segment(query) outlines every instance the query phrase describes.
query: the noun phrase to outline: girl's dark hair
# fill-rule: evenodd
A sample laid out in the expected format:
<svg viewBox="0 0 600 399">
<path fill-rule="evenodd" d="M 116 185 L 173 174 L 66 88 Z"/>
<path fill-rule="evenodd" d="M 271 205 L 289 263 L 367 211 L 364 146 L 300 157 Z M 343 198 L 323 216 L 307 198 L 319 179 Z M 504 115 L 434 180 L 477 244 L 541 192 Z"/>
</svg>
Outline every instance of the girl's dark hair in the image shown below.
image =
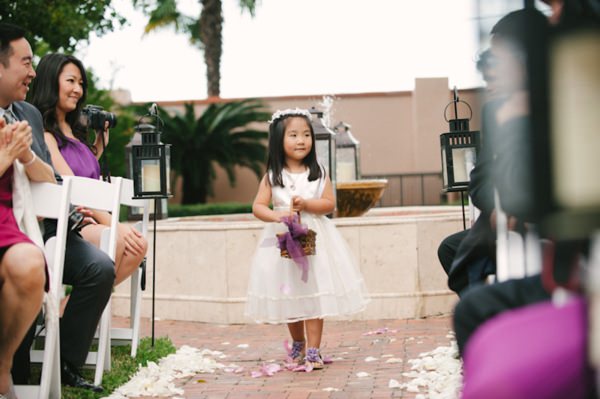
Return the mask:
<svg viewBox="0 0 600 399">
<path fill-rule="evenodd" d="M 79 140 L 85 144 L 95 153 L 96 149 L 88 143 L 88 129 L 80 122 L 80 118 L 82 107 L 85 102 L 87 94 L 87 79 L 85 69 L 80 60 L 73 56 L 60 53 L 52 53 L 44 56 L 40 61 L 36 69 L 37 76 L 32 83 L 29 95 L 30 95 L 29 102 L 38 108 L 42 115 L 45 130 L 51 133 L 57 140 L 60 148 L 64 147 L 67 143 L 67 139 L 65 135 L 61 130 L 58 124 L 56 113 L 56 108 L 59 98 L 59 76 L 65 66 L 70 63 L 75 65 L 80 71 L 83 83 L 83 93 L 77 104 L 76 108 L 67 114 L 65 118 L 67 123 L 70 125 L 74 136 Z"/>
<path fill-rule="evenodd" d="M 316 143 L 314 130 L 308 117 L 301 115 L 288 115 L 277 119 L 270 124 L 269 131 L 269 147 L 267 164 L 267 168 L 272 174 L 272 179 L 267 180 L 270 185 L 284 187 L 282 176 L 282 172 L 285 165 L 285 153 L 283 145 L 284 139 L 284 133 L 290 118 L 303 118 L 307 123 L 309 127 L 312 141 L 312 146 L 310 151 L 302 162 L 305 166 L 309 168 L 309 173 L 308 180 L 313 181 L 319 179 L 324 173 L 318 163 L 316 153 Z"/>
</svg>

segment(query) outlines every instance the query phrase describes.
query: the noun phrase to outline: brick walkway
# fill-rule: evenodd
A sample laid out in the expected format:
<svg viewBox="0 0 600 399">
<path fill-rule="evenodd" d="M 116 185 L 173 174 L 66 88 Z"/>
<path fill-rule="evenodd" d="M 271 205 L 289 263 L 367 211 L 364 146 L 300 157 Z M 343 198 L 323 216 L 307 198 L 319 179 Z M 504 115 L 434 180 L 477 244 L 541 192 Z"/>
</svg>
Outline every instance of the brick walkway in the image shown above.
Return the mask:
<svg viewBox="0 0 600 399">
<path fill-rule="evenodd" d="M 451 318 L 446 316 L 414 320 L 326 321 L 322 345 L 322 354 L 335 360 L 323 370 L 309 373 L 284 371 L 269 377 L 251 378 L 250 372 L 256 370 L 265 362 L 281 362 L 285 357 L 283 342 L 288 337 L 285 325 L 222 325 L 191 322 L 157 321 L 155 325 L 155 337 L 168 336 L 178 348 L 183 345 L 220 351 L 226 354 L 228 358 L 218 360 L 225 364 L 234 363 L 245 368 L 241 374 L 228 373 L 220 370 L 213 374 L 200 374 L 192 378 L 179 380 L 179 386 L 185 390 L 184 397 L 190 399 L 226 399 L 249 398 L 280 399 L 355 398 L 415 398 L 418 394 L 388 387 L 390 379 L 407 382 L 402 373 L 410 370 L 409 359 L 417 358 L 420 353 L 430 351 L 439 346 L 446 346 L 450 343 Z M 150 336 L 151 329 L 149 320 L 145 318 L 142 322 L 142 336 Z M 363 335 L 382 328 L 389 329 L 385 334 Z M 389 358 L 402 359 L 401 362 L 390 363 L 386 362 Z M 360 378 L 355 374 L 365 371 L 370 376 Z M 365 361 L 369 356 L 376 360 Z M 115 323 L 124 322 L 116 318 Z"/>
</svg>

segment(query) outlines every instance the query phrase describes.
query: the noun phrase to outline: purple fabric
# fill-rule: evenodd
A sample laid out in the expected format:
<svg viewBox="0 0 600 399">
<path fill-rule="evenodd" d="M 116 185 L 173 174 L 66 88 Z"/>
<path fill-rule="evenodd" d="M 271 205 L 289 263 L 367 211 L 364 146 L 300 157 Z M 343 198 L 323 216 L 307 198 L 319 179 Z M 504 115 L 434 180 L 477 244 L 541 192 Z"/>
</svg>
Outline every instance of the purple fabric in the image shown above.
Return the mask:
<svg viewBox="0 0 600 399">
<path fill-rule="evenodd" d="M 299 217 L 296 214 L 289 217 L 283 217 L 282 221 L 288 228 L 288 232 L 278 237 L 278 245 L 279 249 L 286 248 L 290 256 L 294 261 L 302 270 L 302 275 L 301 277 L 302 281 L 307 282 L 308 278 L 308 260 L 305 255 L 299 240 L 303 236 L 307 234 L 308 230 L 307 226 L 303 225 L 298 222 Z"/>
<path fill-rule="evenodd" d="M 585 301 L 581 298 L 575 298 L 562 307 L 557 307 L 549 301 L 506 312 L 490 320 L 481 326 L 469 340 L 465 349 L 463 399 L 533 399 L 576 399 L 585 398 L 590 376 L 586 361 L 587 318 Z"/>
<path fill-rule="evenodd" d="M 75 140 L 67 138 L 66 145 L 60 148 L 60 139 L 59 142 L 59 146 L 61 154 L 73 172 L 74 176 L 86 177 L 96 179 L 100 179 L 100 167 L 97 159 L 88 146 L 78 140 Z"/>
</svg>

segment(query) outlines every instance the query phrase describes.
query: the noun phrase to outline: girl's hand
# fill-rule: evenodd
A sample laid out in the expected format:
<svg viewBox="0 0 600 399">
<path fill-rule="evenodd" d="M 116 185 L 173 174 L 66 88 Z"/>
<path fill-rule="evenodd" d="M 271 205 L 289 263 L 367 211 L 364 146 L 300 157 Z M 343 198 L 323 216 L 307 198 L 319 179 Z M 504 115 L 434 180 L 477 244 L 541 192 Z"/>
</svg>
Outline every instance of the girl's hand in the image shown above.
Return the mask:
<svg viewBox="0 0 600 399">
<path fill-rule="evenodd" d="M 293 198 L 292 196 L 293 211 L 296 212 L 301 212 L 305 210 L 306 208 L 306 200 L 303 198 L 299 196 L 294 196 Z"/>
<path fill-rule="evenodd" d="M 131 254 L 135 256 L 144 255 L 145 253 L 143 236 L 139 231 L 132 227 L 129 227 L 127 232 L 124 236 L 125 246 L 125 253 Z"/>
<path fill-rule="evenodd" d="M 274 213 L 274 217 L 276 222 L 282 222 L 282 218 L 285 217 L 289 217 L 290 215 L 289 211 L 286 211 L 281 210 L 277 211 L 273 211 Z"/>
</svg>

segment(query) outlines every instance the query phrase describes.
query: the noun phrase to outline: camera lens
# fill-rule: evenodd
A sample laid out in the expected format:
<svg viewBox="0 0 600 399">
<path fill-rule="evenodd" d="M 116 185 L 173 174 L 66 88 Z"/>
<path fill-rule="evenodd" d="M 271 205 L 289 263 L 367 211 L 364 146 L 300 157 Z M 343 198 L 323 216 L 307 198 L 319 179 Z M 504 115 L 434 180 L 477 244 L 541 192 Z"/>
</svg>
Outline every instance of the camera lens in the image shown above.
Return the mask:
<svg viewBox="0 0 600 399">
<path fill-rule="evenodd" d="M 117 124 L 117 118 L 115 114 L 104 110 L 100 106 L 92 105 L 87 105 L 82 111 L 80 120 L 83 125 L 89 129 L 100 130 L 104 130 L 106 122 L 108 122 L 108 128 L 114 128 Z"/>
<path fill-rule="evenodd" d="M 117 124 L 117 118 L 115 114 L 110 112 L 103 112 L 105 115 L 105 121 L 108 121 L 109 123 L 108 127 L 111 128 L 115 127 Z"/>
</svg>

